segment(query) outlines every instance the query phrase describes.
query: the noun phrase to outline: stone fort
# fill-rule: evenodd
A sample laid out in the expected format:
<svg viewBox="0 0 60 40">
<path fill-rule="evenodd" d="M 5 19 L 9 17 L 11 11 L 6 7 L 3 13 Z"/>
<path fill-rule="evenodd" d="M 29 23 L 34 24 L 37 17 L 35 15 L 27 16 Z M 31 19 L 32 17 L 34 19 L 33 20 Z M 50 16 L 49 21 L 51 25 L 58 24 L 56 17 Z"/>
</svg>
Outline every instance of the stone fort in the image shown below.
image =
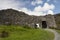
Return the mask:
<svg viewBox="0 0 60 40">
<path fill-rule="evenodd" d="M 50 15 L 40 16 L 32 16 L 28 15 L 23 12 L 20 12 L 12 9 L 9 9 L 5 10 L 1 10 L 0 13 L 0 24 L 4 24 L 5 26 L 5 24 L 14 25 L 27 25 L 33 28 L 35 27 L 42 28 L 43 28 L 56 27 L 55 19 L 54 16 L 49 14 Z"/>
</svg>

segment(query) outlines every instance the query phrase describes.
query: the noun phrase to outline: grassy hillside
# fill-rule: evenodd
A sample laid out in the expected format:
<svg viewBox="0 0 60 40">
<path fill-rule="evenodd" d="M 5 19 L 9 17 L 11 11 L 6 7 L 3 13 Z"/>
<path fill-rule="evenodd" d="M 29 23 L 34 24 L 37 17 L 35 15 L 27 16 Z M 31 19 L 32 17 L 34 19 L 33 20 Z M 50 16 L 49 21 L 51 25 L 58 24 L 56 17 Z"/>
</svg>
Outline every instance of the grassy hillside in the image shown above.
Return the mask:
<svg viewBox="0 0 60 40">
<path fill-rule="evenodd" d="M 46 31 L 42 29 L 29 29 L 18 26 L 12 26 L 0 25 L 0 33 L 4 30 L 8 32 L 9 32 L 9 36 L 5 38 L 0 38 L 0 40 L 53 40 L 54 38 L 54 37 L 53 33 Z"/>
</svg>

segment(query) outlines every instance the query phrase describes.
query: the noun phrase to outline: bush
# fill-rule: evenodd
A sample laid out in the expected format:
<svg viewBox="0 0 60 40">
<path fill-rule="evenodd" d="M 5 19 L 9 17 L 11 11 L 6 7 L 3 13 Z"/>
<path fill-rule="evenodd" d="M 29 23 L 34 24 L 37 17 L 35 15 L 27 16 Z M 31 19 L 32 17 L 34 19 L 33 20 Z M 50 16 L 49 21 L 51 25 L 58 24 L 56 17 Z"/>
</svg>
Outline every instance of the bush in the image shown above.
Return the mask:
<svg viewBox="0 0 60 40">
<path fill-rule="evenodd" d="M 31 29 L 31 27 L 27 25 L 25 25 L 22 27 L 29 29 Z"/>
<path fill-rule="evenodd" d="M 56 27 L 48 27 L 51 29 L 56 29 Z"/>
<path fill-rule="evenodd" d="M 1 33 L 1 37 L 4 38 L 9 36 L 9 33 L 5 31 L 2 31 Z"/>
</svg>

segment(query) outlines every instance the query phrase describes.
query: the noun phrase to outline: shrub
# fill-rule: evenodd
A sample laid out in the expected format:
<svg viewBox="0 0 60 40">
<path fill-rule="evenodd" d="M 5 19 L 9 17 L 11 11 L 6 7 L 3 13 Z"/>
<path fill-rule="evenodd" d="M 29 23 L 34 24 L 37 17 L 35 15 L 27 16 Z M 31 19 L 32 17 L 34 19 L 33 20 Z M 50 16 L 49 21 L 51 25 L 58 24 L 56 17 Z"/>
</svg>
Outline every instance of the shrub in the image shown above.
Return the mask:
<svg viewBox="0 0 60 40">
<path fill-rule="evenodd" d="M 55 29 L 56 29 L 56 27 L 50 27 L 48 28 Z"/>
<path fill-rule="evenodd" d="M 9 35 L 9 33 L 5 31 L 2 31 L 0 36 L 3 38 L 10 36 Z"/>
<path fill-rule="evenodd" d="M 22 27 L 29 29 L 31 29 L 31 27 L 27 25 L 25 25 Z"/>
</svg>

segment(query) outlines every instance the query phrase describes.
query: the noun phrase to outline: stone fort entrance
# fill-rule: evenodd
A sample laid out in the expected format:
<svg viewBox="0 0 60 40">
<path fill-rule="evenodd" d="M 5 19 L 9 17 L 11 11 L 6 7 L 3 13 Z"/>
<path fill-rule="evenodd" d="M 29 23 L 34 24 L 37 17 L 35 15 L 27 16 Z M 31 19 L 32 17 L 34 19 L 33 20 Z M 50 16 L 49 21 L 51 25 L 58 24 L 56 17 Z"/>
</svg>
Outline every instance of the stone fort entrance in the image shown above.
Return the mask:
<svg viewBox="0 0 60 40">
<path fill-rule="evenodd" d="M 42 28 L 47 28 L 47 22 L 46 21 L 42 21 Z"/>
</svg>

